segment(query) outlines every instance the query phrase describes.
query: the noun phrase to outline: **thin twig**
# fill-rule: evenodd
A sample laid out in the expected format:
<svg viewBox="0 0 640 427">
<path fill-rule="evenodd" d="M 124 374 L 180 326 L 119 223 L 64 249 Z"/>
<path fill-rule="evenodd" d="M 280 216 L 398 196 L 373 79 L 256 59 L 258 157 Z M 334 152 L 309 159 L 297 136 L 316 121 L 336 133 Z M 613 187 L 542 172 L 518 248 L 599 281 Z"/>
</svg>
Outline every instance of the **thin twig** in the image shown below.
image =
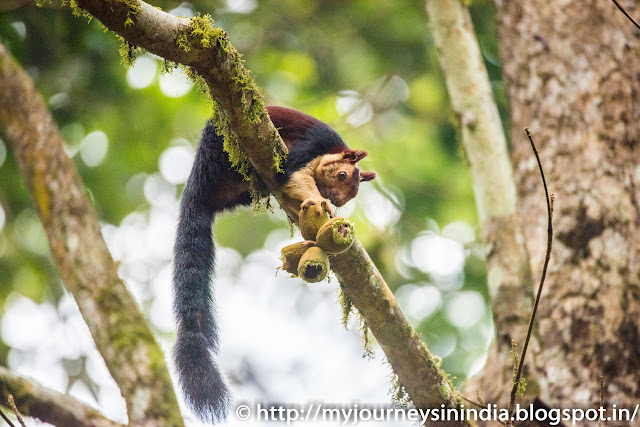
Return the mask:
<svg viewBox="0 0 640 427">
<path fill-rule="evenodd" d="M 481 397 L 478 389 L 475 390 L 476 393 L 477 401 L 480 402 L 481 405 L 485 405 L 485 404 L 482 398 Z"/>
<path fill-rule="evenodd" d="M 515 403 L 516 395 L 521 377 L 527 350 L 531 335 L 546 275 L 547 268 L 549 263 L 552 245 L 553 230 L 552 225 L 553 207 L 554 195 L 549 195 L 545 177 L 539 156 L 531 135 L 527 127 L 525 130 L 530 142 L 538 164 L 544 188 L 546 198 L 548 218 L 547 245 L 546 255 L 539 287 L 537 293 L 527 332 L 514 381 L 513 387 L 511 393 L 509 407 L 509 413 L 512 413 Z"/>
<path fill-rule="evenodd" d="M 484 406 L 480 403 L 472 400 L 468 398 L 461 394 L 459 394 L 459 397 L 469 403 L 477 407 L 478 408 L 484 408 L 487 406 Z"/>
<path fill-rule="evenodd" d="M 0 410 L 0 415 L 7 424 L 11 427 L 15 427 L 15 426 L 8 418 L 4 413 L 4 412 Z"/>
<path fill-rule="evenodd" d="M 21 427 L 26 427 L 26 425 L 20 413 L 17 408 L 12 394 L 8 394 L 8 401 L 10 406 L 17 418 L 19 423 L 23 426 Z"/>
<path fill-rule="evenodd" d="M 612 0 L 613 2 L 624 15 L 639 29 L 640 29 L 640 24 L 637 23 L 626 11 L 618 2 L 617 0 Z"/>
<path fill-rule="evenodd" d="M 604 407 L 604 382 L 603 375 L 601 375 L 600 378 L 600 406 L 601 408 Z M 602 425 L 601 420 L 598 421 L 598 426 L 600 426 Z"/>
<path fill-rule="evenodd" d="M 7 403 L 9 391 L 14 396 L 21 396 L 15 402 L 25 420 L 27 416 L 56 426 L 93 427 L 97 426 L 106 427 L 124 427 L 123 425 L 107 418 L 97 410 L 82 403 L 69 395 L 52 390 L 32 380 L 23 377 L 0 365 L 0 400 L 0 405 L 9 408 Z M 155 425 L 177 425 L 177 423 L 155 423 Z M 5 426 L 4 422 L 0 421 L 0 427 Z M 19 423 L 14 420 L 14 424 L 19 427 Z M 141 422 L 134 425 L 142 425 Z"/>
</svg>

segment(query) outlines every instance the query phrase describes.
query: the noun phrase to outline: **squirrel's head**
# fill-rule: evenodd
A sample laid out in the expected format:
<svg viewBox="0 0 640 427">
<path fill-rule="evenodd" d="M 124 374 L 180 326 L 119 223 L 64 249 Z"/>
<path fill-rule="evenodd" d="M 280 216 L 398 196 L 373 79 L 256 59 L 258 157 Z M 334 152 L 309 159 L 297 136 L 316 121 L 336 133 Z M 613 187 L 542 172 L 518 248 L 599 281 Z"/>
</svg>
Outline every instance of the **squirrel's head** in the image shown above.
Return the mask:
<svg viewBox="0 0 640 427">
<path fill-rule="evenodd" d="M 367 155 L 367 151 L 357 150 L 348 150 L 334 154 L 329 154 L 322 156 L 315 172 L 315 179 L 319 190 L 322 196 L 328 199 L 336 206 L 342 206 L 357 195 L 360 182 L 373 180 L 377 175 L 373 172 L 368 172 L 360 171 L 358 162 Z"/>
</svg>

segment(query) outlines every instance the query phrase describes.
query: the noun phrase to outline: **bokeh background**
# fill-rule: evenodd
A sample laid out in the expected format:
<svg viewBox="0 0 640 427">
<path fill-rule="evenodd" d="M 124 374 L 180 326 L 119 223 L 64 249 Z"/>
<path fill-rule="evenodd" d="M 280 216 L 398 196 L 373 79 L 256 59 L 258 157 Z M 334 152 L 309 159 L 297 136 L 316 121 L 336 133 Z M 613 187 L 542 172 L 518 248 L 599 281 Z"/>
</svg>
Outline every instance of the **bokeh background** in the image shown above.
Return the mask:
<svg viewBox="0 0 640 427">
<path fill-rule="evenodd" d="M 211 13 L 217 25 L 227 30 L 235 47 L 242 53 L 268 104 L 289 106 L 322 119 L 337 130 L 350 147 L 370 151 L 361 167 L 379 173 L 376 182 L 362 185 L 358 198 L 338 211 L 356 221 L 357 233 L 415 327 L 457 386 L 483 366 L 494 329 L 487 300 L 486 275 L 469 172 L 456 131 L 456 119 L 449 104 L 423 2 L 408 0 L 240 0 L 183 2 L 163 0 L 151 3 L 179 16 Z M 145 52 L 129 70 L 121 63 L 120 41 L 96 22 L 74 16 L 57 2 L 37 8 L 30 0 L 4 0 L 0 5 L 0 38 L 32 77 L 54 115 L 101 220 L 103 234 L 127 284 L 169 355 L 175 328 L 171 306 L 171 260 L 179 197 L 189 172 L 199 134 L 210 113 L 203 96 L 182 71 Z M 357 315 L 343 328 L 337 280 L 310 285 L 277 271 L 280 248 L 299 239 L 280 210 L 256 212 L 248 207 L 218 217 L 213 230 L 219 253 L 215 289 L 222 336 L 221 365 L 229 378 L 236 401 L 301 403 L 312 402 L 390 404 L 391 370 L 379 348 L 365 350 Z M 12 155 L 0 133 L 0 363 L 60 391 L 67 391 L 119 421 L 126 420 L 124 404 L 104 365 L 71 295 L 67 293 L 50 255 L 46 238 Z M 506 110 L 491 1 L 472 0 L 471 13 L 503 119 Z"/>
</svg>

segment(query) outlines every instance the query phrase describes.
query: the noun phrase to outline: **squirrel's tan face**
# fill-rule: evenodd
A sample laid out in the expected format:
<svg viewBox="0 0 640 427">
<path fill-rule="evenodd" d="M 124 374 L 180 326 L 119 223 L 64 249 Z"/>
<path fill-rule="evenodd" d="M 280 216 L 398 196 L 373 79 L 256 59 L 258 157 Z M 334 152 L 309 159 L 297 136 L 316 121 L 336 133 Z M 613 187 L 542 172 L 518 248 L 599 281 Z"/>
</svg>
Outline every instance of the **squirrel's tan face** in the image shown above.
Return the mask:
<svg viewBox="0 0 640 427">
<path fill-rule="evenodd" d="M 359 187 L 359 183 L 363 181 L 369 181 L 375 178 L 375 173 L 371 172 L 360 172 L 358 162 L 368 154 L 364 151 L 352 151 L 348 151 L 336 154 L 328 154 L 323 156 L 315 171 L 315 178 L 317 186 L 322 196 L 330 200 L 332 204 L 339 207 L 342 206 L 357 195 Z"/>
</svg>

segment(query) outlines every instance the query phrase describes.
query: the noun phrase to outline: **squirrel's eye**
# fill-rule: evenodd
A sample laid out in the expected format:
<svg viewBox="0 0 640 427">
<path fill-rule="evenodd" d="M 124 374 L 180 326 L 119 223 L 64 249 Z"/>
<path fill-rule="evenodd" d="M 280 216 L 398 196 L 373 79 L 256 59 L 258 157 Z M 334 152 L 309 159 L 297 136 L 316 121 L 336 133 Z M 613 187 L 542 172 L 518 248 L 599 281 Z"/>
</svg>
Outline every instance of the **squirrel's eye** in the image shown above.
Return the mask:
<svg viewBox="0 0 640 427">
<path fill-rule="evenodd" d="M 338 178 L 339 180 L 343 180 L 347 178 L 348 174 L 346 173 L 348 172 L 342 171 L 338 173 Z"/>
</svg>

